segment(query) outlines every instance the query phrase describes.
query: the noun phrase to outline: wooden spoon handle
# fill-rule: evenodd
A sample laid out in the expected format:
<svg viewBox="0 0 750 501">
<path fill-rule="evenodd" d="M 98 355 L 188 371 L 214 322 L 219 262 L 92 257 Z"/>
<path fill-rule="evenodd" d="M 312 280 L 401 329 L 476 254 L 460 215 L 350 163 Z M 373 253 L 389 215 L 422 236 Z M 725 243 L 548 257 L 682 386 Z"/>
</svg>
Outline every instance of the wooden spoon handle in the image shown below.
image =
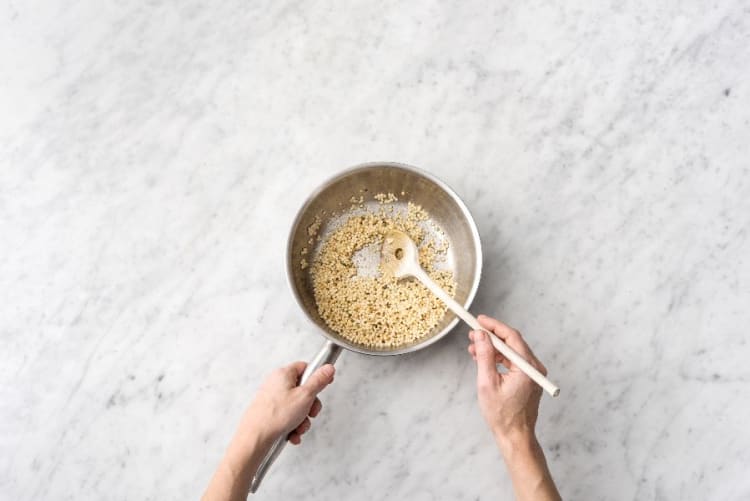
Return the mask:
<svg viewBox="0 0 750 501">
<path fill-rule="evenodd" d="M 421 282 L 451 310 L 471 327 L 472 329 L 487 332 L 493 345 L 499 352 L 551 395 L 555 397 L 559 395 L 560 389 L 543 375 L 514 350 L 493 333 L 482 327 L 476 318 L 448 294 L 421 269 L 415 270 L 414 276 Z"/>
</svg>

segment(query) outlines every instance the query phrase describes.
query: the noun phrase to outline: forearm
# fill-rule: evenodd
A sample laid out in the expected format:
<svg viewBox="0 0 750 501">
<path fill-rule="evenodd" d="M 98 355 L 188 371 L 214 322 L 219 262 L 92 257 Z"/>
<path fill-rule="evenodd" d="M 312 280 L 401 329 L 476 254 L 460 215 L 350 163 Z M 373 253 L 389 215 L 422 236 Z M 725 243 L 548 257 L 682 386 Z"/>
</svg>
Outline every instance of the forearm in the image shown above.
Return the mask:
<svg viewBox="0 0 750 501">
<path fill-rule="evenodd" d="M 268 436 L 261 430 L 257 428 L 252 428 L 245 432 L 241 428 L 232 440 L 203 497 L 202 501 L 244 501 L 248 496 L 250 483 L 261 462 L 273 443 L 273 437 Z"/>
<path fill-rule="evenodd" d="M 517 501 L 557 501 L 561 499 L 551 475 L 542 449 L 533 433 L 527 433 L 509 440 L 501 438 L 496 440 L 502 453 L 511 478 Z"/>
</svg>

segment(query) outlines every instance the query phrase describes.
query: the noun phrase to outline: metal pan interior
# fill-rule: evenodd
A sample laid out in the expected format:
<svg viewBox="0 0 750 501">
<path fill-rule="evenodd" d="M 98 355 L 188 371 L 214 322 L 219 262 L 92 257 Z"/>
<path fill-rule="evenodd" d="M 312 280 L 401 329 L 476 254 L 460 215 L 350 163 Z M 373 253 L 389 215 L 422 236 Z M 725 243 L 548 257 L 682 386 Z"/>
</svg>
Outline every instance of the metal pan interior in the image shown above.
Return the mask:
<svg viewBox="0 0 750 501">
<path fill-rule="evenodd" d="M 459 320 L 452 312 L 447 312 L 437 326 L 416 342 L 390 349 L 377 349 L 352 343 L 331 329 L 319 315 L 316 307 L 309 267 L 304 269 L 300 265 L 302 248 L 308 248 L 308 261 L 313 261 L 319 242 L 310 247 L 308 230 L 316 221 L 316 216 L 321 219 L 321 241 L 342 216 L 352 205 L 352 197 L 363 196 L 365 200 L 371 200 L 373 195 L 379 193 L 394 193 L 400 199 L 393 203 L 397 208 L 411 202 L 419 205 L 428 212 L 432 221 L 442 229 L 449 242 L 447 259 L 442 266 L 453 271 L 456 288 L 455 299 L 468 307 L 473 299 L 480 279 L 482 260 L 480 240 L 475 224 L 466 206 L 448 186 L 435 178 L 410 166 L 393 163 L 373 163 L 363 165 L 344 171 L 325 183 L 309 197 L 300 210 L 292 226 L 287 249 L 287 274 L 294 296 L 306 314 L 323 332 L 332 341 L 348 349 L 362 353 L 376 355 L 389 355 L 410 352 L 432 344 L 448 333 Z"/>
</svg>

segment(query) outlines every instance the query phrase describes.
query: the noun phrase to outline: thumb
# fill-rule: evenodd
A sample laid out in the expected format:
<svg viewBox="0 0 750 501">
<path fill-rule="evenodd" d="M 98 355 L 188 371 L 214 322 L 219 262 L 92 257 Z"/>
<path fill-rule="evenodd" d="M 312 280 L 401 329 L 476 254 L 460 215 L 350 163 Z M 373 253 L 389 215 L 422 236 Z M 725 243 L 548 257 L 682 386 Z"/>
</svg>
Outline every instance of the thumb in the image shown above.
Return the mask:
<svg viewBox="0 0 750 501">
<path fill-rule="evenodd" d="M 487 333 L 483 331 L 475 330 L 473 336 L 475 347 L 477 366 L 477 379 L 478 383 L 489 383 L 494 380 L 497 374 L 496 359 L 496 353 Z"/>
<path fill-rule="evenodd" d="M 304 384 L 301 386 L 309 391 L 312 395 L 316 395 L 323 390 L 326 386 L 332 382 L 335 370 L 332 364 L 325 364 L 314 371 Z"/>
</svg>

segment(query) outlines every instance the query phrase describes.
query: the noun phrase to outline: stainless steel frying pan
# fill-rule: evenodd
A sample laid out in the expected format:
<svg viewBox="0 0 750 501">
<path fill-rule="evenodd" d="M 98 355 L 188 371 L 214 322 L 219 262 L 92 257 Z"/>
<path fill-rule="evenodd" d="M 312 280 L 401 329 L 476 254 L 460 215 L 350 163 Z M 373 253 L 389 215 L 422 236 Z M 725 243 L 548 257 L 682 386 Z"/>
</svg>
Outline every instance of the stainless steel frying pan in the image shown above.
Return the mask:
<svg viewBox="0 0 750 501">
<path fill-rule="evenodd" d="M 316 217 L 322 218 L 321 232 L 335 214 L 340 214 L 352 205 L 350 197 L 363 195 L 366 200 L 379 193 L 394 193 L 399 199 L 394 205 L 410 202 L 420 205 L 429 213 L 431 220 L 441 227 L 449 241 L 449 248 L 445 266 L 453 272 L 456 285 L 455 299 L 468 309 L 479 285 L 482 263 L 480 238 L 475 223 L 466 206 L 453 190 L 440 180 L 411 166 L 397 163 L 384 162 L 363 164 L 341 172 L 314 191 L 300 209 L 292 226 L 287 247 L 287 276 L 293 293 L 299 305 L 326 339 L 325 344 L 309 364 L 301 378 L 300 385 L 319 367 L 327 363 L 334 363 L 343 349 L 370 355 L 396 355 L 415 351 L 431 345 L 449 333 L 459 320 L 453 313 L 447 312 L 442 320 L 432 331 L 415 343 L 392 349 L 377 349 L 352 343 L 331 329 L 319 315 L 315 302 L 309 268 L 303 269 L 300 263 L 302 248 L 310 248 L 308 230 L 316 221 Z M 282 436 L 274 444 L 260 466 L 251 484 L 251 493 L 256 491 L 268 469 L 278 456 L 286 443 L 288 437 Z M 313 261 L 317 248 L 309 249 L 307 260 Z"/>
</svg>

